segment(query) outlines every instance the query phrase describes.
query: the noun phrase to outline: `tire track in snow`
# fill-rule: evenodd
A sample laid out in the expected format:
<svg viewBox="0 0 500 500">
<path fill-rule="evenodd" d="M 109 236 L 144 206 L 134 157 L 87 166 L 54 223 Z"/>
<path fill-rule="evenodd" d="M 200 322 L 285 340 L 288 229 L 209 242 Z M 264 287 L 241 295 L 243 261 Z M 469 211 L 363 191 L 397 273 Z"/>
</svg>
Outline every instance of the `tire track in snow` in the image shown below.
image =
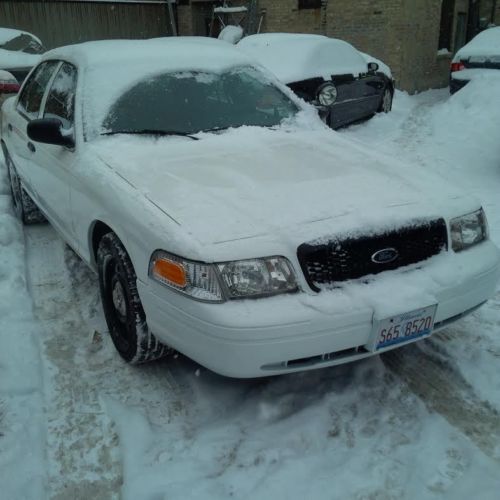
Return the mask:
<svg viewBox="0 0 500 500">
<path fill-rule="evenodd" d="M 90 333 L 88 325 L 75 305 L 76 301 L 65 262 L 65 246 L 48 225 L 25 227 L 28 282 L 34 304 L 35 314 L 44 328 L 44 337 L 42 341 L 44 348 L 42 355 L 46 369 L 47 390 L 46 399 L 49 476 L 49 494 L 51 499 L 113 499 L 118 497 L 121 474 L 116 435 L 112 429 L 111 423 L 104 413 L 99 397 L 98 386 L 91 383 L 93 379 L 82 376 L 81 369 L 93 369 L 79 364 L 78 359 L 82 345 L 89 337 Z"/>
<path fill-rule="evenodd" d="M 449 423 L 471 439 L 486 455 L 500 463 L 500 413 L 487 402 L 480 399 L 452 362 L 433 340 L 424 341 L 423 347 L 414 344 L 386 353 L 381 356 L 386 366 L 397 376 L 408 385 L 411 391 L 421 398 L 429 410 L 437 412 L 446 419 Z M 445 339 L 448 332 L 444 331 L 435 335 Z"/>
</svg>

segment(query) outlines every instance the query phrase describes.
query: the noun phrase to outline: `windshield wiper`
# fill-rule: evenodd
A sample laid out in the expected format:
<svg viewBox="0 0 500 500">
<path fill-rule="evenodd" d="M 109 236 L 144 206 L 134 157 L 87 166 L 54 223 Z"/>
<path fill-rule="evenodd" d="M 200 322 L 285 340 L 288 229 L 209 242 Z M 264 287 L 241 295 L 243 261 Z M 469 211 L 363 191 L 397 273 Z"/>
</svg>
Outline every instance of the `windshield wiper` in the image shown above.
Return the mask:
<svg viewBox="0 0 500 500">
<path fill-rule="evenodd" d="M 227 130 L 231 128 L 238 128 L 239 126 L 230 125 L 228 126 L 221 126 L 205 129 L 204 128 L 201 132 L 207 133 L 214 132 L 222 131 Z"/>
<path fill-rule="evenodd" d="M 178 136 L 187 137 L 194 140 L 199 140 L 199 138 L 195 136 L 185 132 L 171 130 L 144 129 L 140 130 L 122 130 L 105 132 L 100 135 L 132 134 L 135 135 L 146 135 L 169 136 Z"/>
</svg>

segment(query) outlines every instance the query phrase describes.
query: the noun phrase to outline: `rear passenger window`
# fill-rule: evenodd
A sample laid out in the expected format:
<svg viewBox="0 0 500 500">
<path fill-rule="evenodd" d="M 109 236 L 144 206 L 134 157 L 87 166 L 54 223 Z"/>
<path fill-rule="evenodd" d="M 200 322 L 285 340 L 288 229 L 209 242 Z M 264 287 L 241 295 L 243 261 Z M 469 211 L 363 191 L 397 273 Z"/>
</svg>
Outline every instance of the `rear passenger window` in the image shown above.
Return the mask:
<svg viewBox="0 0 500 500">
<path fill-rule="evenodd" d="M 54 71 L 58 64 L 56 61 L 47 61 L 38 66 L 32 74 L 26 83 L 19 98 L 18 104 L 18 108 L 20 112 L 26 115 L 29 119 L 33 119 L 37 118 L 45 91 L 48 83 Z"/>
<path fill-rule="evenodd" d="M 62 122 L 64 128 L 68 129 L 72 127 L 74 118 L 74 105 L 77 76 L 77 71 L 75 67 L 68 63 L 63 63 L 56 75 L 46 101 L 44 112 L 44 118 L 59 118 Z"/>
</svg>

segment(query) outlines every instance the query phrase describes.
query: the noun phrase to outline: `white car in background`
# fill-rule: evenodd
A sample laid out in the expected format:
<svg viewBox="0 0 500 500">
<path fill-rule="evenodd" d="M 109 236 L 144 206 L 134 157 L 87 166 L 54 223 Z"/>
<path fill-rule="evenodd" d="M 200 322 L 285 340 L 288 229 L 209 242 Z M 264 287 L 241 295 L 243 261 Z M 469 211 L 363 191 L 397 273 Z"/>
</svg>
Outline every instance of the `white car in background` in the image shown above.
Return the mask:
<svg viewBox="0 0 500 500">
<path fill-rule="evenodd" d="M 85 262 L 98 273 L 103 307 L 111 337 L 122 358 L 134 364 L 160 358 L 172 347 L 216 372 L 233 377 L 259 377 L 324 367 L 360 359 L 424 338 L 477 308 L 494 293 L 500 270 L 499 251 L 489 239 L 486 218 L 479 202 L 450 187 L 448 182 L 370 151 L 329 130 L 309 107 L 252 60 L 227 43 L 182 37 L 164 41 L 115 41 L 86 43 L 48 52 L 23 85 L 19 95 L 4 102 L 1 143 L 9 173 L 15 211 L 26 224 L 46 218 Z"/>
<path fill-rule="evenodd" d="M 40 39 L 30 33 L 14 29 L 0 27 L 0 70 L 4 70 L 10 73 L 21 83 L 30 71 L 40 60 L 41 55 L 45 50 Z"/>
<path fill-rule="evenodd" d="M 480 33 L 456 53 L 452 61 L 450 71 L 450 91 L 452 95 L 466 85 L 469 81 L 482 78 L 494 78 L 499 80 L 495 84 L 500 85 L 500 27 L 491 27 Z"/>
</svg>

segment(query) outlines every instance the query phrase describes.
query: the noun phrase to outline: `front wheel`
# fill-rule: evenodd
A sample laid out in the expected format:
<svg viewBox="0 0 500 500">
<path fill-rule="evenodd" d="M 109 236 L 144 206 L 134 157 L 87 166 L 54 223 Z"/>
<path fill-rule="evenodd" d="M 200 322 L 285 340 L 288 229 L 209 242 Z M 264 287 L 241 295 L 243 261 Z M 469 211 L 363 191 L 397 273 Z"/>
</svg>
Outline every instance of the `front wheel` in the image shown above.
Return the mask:
<svg viewBox="0 0 500 500">
<path fill-rule="evenodd" d="M 384 91 L 379 109 L 379 112 L 389 113 L 392 109 L 393 94 L 389 88 L 386 88 Z"/>
<path fill-rule="evenodd" d="M 123 359 L 133 365 L 158 359 L 167 354 L 168 348 L 157 340 L 148 327 L 145 314 L 137 291 L 136 276 L 131 260 L 117 236 L 113 233 L 108 233 L 101 238 L 97 253 L 97 261 L 101 299 L 108 328 L 114 345 Z"/>
</svg>

